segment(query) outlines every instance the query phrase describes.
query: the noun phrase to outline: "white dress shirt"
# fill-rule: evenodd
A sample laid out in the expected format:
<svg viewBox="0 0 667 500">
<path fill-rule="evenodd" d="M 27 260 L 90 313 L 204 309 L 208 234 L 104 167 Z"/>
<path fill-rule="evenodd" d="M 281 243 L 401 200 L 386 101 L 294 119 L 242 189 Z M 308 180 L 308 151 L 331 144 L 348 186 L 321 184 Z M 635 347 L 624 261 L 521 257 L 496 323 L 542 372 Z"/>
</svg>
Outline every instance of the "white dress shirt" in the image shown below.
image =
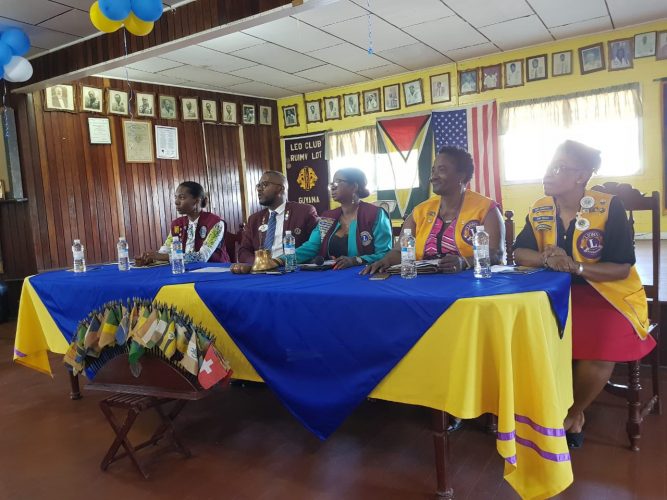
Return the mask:
<svg viewBox="0 0 667 500">
<path fill-rule="evenodd" d="M 266 222 L 267 224 L 272 212 L 275 211 L 276 213 L 276 227 L 274 239 L 272 249 L 272 257 L 277 257 L 283 254 L 283 231 L 285 216 L 286 202 L 282 204 L 274 210 L 269 209 L 269 211 Z"/>
</svg>

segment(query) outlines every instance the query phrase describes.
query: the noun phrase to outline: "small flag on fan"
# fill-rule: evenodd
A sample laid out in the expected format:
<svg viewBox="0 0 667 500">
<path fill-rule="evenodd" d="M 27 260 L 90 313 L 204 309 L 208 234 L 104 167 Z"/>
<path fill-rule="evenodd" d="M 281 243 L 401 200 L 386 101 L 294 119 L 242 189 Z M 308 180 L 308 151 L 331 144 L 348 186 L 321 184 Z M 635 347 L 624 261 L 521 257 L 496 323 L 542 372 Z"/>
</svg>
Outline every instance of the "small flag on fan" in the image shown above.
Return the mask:
<svg viewBox="0 0 667 500">
<path fill-rule="evenodd" d="M 121 317 L 119 325 L 115 336 L 117 345 L 124 345 L 126 342 L 129 334 L 131 321 L 130 317 L 130 313 L 127 308 L 123 305 L 118 308 L 117 312 L 119 312 Z"/>
<path fill-rule="evenodd" d="M 153 326 L 158 320 L 158 312 L 155 307 L 149 314 L 149 316 L 143 321 L 141 326 L 136 328 L 133 336 L 136 343 L 137 342 L 143 346 L 147 346 L 147 341 L 151 330 Z M 138 326 L 140 321 L 142 320 L 141 316 L 137 324 Z"/>
<path fill-rule="evenodd" d="M 198 351 L 197 349 L 196 334 L 193 332 L 187 346 L 187 350 L 183 358 L 180 362 L 181 366 L 189 372 L 194 375 L 198 375 L 199 370 Z"/>
<path fill-rule="evenodd" d="M 115 341 L 116 332 L 120 321 L 116 314 L 115 307 L 110 305 L 106 309 L 99 340 L 99 346 L 102 348 L 108 345 L 112 345 Z"/>
<path fill-rule="evenodd" d="M 94 350 L 98 348 L 98 345 L 100 333 L 101 321 L 99 315 L 95 314 L 91 319 L 89 326 L 85 334 L 84 341 L 84 347 L 88 350 Z"/>
<path fill-rule="evenodd" d="M 198 376 L 198 380 L 200 384 L 204 389 L 208 389 L 231 375 L 230 365 L 224 360 L 212 343 L 208 349 L 201 365 Z"/>
<path fill-rule="evenodd" d="M 171 321 L 164 336 L 163 336 L 159 346 L 167 358 L 167 359 L 171 359 L 175 353 L 176 349 L 176 340 L 175 331 L 176 325 L 174 321 Z"/>
</svg>

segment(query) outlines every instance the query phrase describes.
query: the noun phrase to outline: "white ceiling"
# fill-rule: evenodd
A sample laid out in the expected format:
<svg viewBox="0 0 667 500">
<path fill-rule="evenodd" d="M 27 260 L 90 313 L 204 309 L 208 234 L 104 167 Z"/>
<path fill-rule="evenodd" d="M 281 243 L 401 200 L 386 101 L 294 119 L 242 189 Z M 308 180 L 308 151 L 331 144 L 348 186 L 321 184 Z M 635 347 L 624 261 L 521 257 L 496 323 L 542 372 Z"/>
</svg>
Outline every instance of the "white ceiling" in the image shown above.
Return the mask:
<svg viewBox="0 0 667 500">
<path fill-rule="evenodd" d="M 667 18 L 667 0 L 339 0 L 332 3 L 205 42 L 132 63 L 127 67 L 104 72 L 100 76 L 182 86 L 271 98 L 276 98 L 358 82 L 532 45 Z M 31 38 L 34 53 L 66 44 L 96 33 L 88 19 L 87 9 L 93 0 L 0 0 L 0 24 L 22 25 Z M 184 3 L 177 0 L 164 0 L 166 4 Z"/>
</svg>

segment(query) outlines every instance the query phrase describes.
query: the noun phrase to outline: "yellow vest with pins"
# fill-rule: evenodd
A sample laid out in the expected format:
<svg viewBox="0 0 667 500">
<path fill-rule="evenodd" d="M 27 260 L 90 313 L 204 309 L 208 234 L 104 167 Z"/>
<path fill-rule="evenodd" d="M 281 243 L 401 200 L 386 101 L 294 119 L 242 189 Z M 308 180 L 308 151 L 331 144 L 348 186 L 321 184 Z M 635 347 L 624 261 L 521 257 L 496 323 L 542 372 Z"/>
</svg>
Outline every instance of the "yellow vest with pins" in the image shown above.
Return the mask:
<svg viewBox="0 0 667 500">
<path fill-rule="evenodd" d="M 455 242 L 460 255 L 464 257 L 473 257 L 472 239 L 477 225 L 481 225 L 494 203 L 491 199 L 472 191 L 465 191 L 463 202 L 457 220 L 455 231 Z M 439 212 L 441 200 L 441 196 L 435 196 L 418 205 L 414 210 L 412 214 L 416 224 L 415 245 L 417 260 L 423 259 L 425 245 Z"/>
<path fill-rule="evenodd" d="M 632 266 L 626 279 L 605 282 L 586 280 L 589 284 L 630 322 L 641 340 L 646 337 L 649 321 L 646 295 L 635 266 Z M 584 195 L 593 198 L 594 204 L 590 209 L 582 209 L 581 215 L 591 223 L 585 230 L 575 226 L 572 245 L 572 260 L 585 264 L 598 262 L 604 246 L 604 231 L 613 195 L 589 190 Z M 552 197 L 548 196 L 537 201 L 532 207 L 529 218 L 540 252 L 548 245 L 556 246 L 556 207 Z"/>
</svg>

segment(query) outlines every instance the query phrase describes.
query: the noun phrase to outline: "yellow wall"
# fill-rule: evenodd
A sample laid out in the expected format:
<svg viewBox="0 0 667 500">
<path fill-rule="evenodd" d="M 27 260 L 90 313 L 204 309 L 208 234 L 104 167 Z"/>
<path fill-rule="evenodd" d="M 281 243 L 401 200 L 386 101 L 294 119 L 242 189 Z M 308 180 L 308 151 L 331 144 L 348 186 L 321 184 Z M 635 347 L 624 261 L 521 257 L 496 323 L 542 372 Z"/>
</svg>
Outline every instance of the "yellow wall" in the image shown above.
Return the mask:
<svg viewBox="0 0 667 500">
<path fill-rule="evenodd" d="M 649 31 L 667 30 L 667 20 L 626 29 L 550 43 L 441 66 L 372 81 L 366 83 L 329 89 L 278 100 L 279 115 L 284 105 L 298 104 L 299 127 L 284 128 L 283 118 L 279 116 L 280 132 L 282 136 L 330 130 L 338 131 L 373 125 L 378 118 L 432 110 L 441 110 L 496 99 L 498 103 L 558 95 L 635 82 L 641 83 L 643 110 L 643 169 L 639 174 L 620 178 L 595 178 L 591 181 L 595 183 L 611 180 L 630 183 L 642 191 L 648 192 L 659 190 L 664 200 L 662 174 L 663 169 L 660 85 L 655 79 L 667 76 L 667 60 L 656 61 L 654 57 L 635 59 L 633 69 L 611 72 L 606 70 L 586 75 L 580 75 L 577 49 L 598 42 L 604 42 L 604 52 L 607 59 L 607 41 L 622 38 Z M 549 76 L 551 73 L 551 53 L 573 49 L 573 74 L 525 84 L 521 87 L 486 92 L 458 97 L 457 71 L 471 68 L 491 65 L 548 53 Z M 402 109 L 393 112 L 377 113 L 310 124 L 306 124 L 305 101 L 371 89 L 391 84 L 409 81 L 422 77 L 425 101 L 423 105 L 406 107 L 401 95 Z M 518 219 L 523 218 L 532 201 L 542 194 L 542 184 L 502 184 L 504 208 L 514 210 Z M 429 76 L 451 72 L 452 102 L 434 105 L 430 104 L 430 87 Z M 637 217 L 636 232 L 648 232 L 650 228 L 648 217 Z M 661 222 L 662 231 L 667 230 L 667 216 L 663 216 Z"/>
</svg>

